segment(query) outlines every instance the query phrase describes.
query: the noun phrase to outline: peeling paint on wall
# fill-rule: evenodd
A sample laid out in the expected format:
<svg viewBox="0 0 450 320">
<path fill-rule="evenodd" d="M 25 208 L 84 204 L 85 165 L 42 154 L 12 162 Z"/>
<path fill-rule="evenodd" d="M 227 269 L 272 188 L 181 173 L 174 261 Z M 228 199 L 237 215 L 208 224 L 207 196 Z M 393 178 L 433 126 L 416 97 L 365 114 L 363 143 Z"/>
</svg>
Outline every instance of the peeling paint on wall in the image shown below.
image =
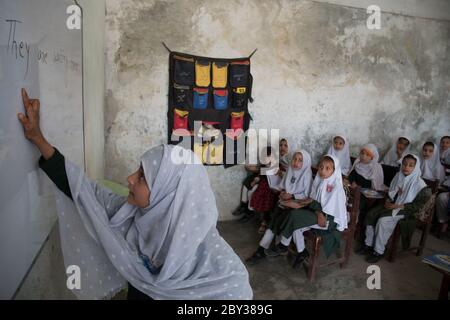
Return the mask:
<svg viewBox="0 0 450 320">
<path fill-rule="evenodd" d="M 450 132 L 449 92 L 450 84 L 450 23 L 383 13 L 381 30 L 367 30 L 365 10 L 342 7 L 309 1 L 278 0 L 182 1 L 178 0 L 156 1 L 107 0 L 106 35 L 106 104 L 105 108 L 106 152 L 106 173 L 108 178 L 121 181 L 138 166 L 140 156 L 149 147 L 166 142 L 167 122 L 168 53 L 161 45 L 162 40 L 174 50 L 213 57 L 237 57 L 249 55 L 256 47 L 259 51 L 252 57 L 252 73 L 254 77 L 253 95 L 256 100 L 249 107 L 254 119 L 252 128 L 281 128 L 280 135 L 288 138 L 292 147 L 298 146 L 310 151 L 315 160 L 327 149 L 332 134 L 343 133 L 350 139 L 352 153 L 358 153 L 358 146 L 371 141 L 384 152 L 396 136 L 405 133 L 412 137 L 415 150 L 427 139 L 435 139 Z M 245 175 L 242 167 L 234 167 L 226 170 L 219 167 L 207 167 L 215 193 L 221 219 L 228 219 L 239 200 L 240 184 Z"/>
</svg>

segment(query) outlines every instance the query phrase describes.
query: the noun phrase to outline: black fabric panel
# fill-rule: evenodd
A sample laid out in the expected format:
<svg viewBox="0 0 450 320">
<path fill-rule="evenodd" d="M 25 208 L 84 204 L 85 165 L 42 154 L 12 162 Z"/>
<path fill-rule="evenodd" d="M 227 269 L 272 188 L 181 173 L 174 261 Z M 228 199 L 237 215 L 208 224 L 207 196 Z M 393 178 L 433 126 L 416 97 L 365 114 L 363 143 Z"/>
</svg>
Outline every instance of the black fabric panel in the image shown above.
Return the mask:
<svg viewBox="0 0 450 320">
<path fill-rule="evenodd" d="M 188 130 L 194 131 L 194 121 L 219 122 L 220 124 L 218 127 L 224 135 L 227 128 L 230 128 L 230 117 L 231 112 L 245 112 L 244 121 L 244 131 L 248 130 L 250 125 L 251 117 L 248 111 L 248 101 L 253 101 L 251 96 L 253 80 L 250 70 L 251 64 L 248 65 L 248 72 L 246 90 L 246 99 L 242 108 L 233 108 L 233 88 L 231 87 L 230 76 L 231 76 L 230 67 L 231 63 L 235 61 L 250 61 L 249 57 L 236 58 L 232 59 L 226 59 L 198 56 L 177 52 L 171 52 L 169 55 L 169 83 L 167 119 L 168 123 L 168 144 L 175 144 L 180 143 L 175 141 L 171 141 L 173 126 L 175 108 L 189 112 L 188 119 Z M 181 57 L 197 60 L 206 61 L 211 63 L 210 73 L 211 82 L 209 87 L 208 106 L 206 109 L 194 109 L 192 104 L 188 103 L 184 106 L 174 100 L 175 96 L 174 82 L 175 62 L 174 55 Z M 221 88 L 228 91 L 228 99 L 227 104 L 228 106 L 226 110 L 216 110 L 214 107 L 214 90 L 218 88 L 213 88 L 213 73 L 212 62 L 224 63 L 228 63 L 228 76 L 226 88 Z M 226 150 L 224 145 L 224 164 L 226 168 L 232 165 L 225 165 L 226 155 L 227 152 L 234 152 L 236 155 L 236 150 Z M 223 135 L 223 139 L 224 143 L 229 138 Z M 190 88 L 191 91 L 195 87 L 195 83 Z M 193 142 L 190 147 L 193 149 Z"/>
</svg>

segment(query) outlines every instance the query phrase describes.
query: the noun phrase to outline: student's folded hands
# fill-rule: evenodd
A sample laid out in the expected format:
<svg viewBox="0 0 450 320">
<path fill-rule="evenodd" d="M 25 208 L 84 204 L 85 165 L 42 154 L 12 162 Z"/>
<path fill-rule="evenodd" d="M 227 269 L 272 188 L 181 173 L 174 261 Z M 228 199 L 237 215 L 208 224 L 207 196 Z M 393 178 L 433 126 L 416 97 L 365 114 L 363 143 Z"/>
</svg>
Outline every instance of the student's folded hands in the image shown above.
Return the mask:
<svg viewBox="0 0 450 320">
<path fill-rule="evenodd" d="M 297 209 L 305 207 L 307 204 L 298 200 L 283 200 L 285 201 L 280 201 L 280 204 L 284 206 L 285 207 L 291 208 L 293 209 Z"/>
<path fill-rule="evenodd" d="M 404 206 L 400 204 L 401 205 L 393 203 L 389 200 L 386 200 L 385 204 L 384 205 L 385 208 L 390 210 L 399 209 L 403 209 L 404 207 Z"/>
<path fill-rule="evenodd" d="M 283 190 L 284 191 L 281 191 L 279 196 L 281 200 L 285 200 L 285 201 L 293 199 L 292 198 L 292 194 L 288 193 L 287 192 Z"/>
</svg>

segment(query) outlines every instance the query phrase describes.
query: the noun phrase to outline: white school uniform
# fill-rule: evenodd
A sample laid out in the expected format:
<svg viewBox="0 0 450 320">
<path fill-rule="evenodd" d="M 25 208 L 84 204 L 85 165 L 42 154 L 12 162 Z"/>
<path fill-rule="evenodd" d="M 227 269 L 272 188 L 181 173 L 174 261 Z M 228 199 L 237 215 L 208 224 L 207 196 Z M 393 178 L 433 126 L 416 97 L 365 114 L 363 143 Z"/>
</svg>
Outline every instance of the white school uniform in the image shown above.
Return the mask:
<svg viewBox="0 0 450 320">
<path fill-rule="evenodd" d="M 400 170 L 396 175 L 391 183 L 388 194 L 391 199 L 394 199 L 397 194 L 397 197 L 394 204 L 404 204 L 413 202 L 417 195 L 423 188 L 427 186 L 421 177 L 420 162 L 419 156 L 413 155 L 416 160 L 416 165 L 413 172 L 410 175 L 406 176 Z M 381 255 L 384 253 L 386 244 L 393 232 L 398 222 L 405 217 L 403 215 L 399 215 L 400 209 L 394 209 L 391 216 L 381 217 L 377 222 L 375 228 L 369 224 L 366 228 L 366 235 L 365 244 L 368 246 L 374 246 L 374 251 Z"/>
<path fill-rule="evenodd" d="M 291 164 L 289 165 L 288 170 L 282 180 L 278 187 L 279 190 L 284 190 L 288 193 L 292 194 L 295 199 L 303 199 L 307 198 L 310 193 L 311 187 L 312 178 L 311 163 L 311 158 L 308 152 L 304 150 L 301 150 L 294 152 L 294 156 L 297 153 L 301 153 L 303 157 L 303 166 L 299 169 L 293 169 Z M 264 235 L 259 244 L 262 247 L 268 249 L 275 236 L 275 234 L 269 229 L 267 229 Z"/>
<path fill-rule="evenodd" d="M 337 225 L 337 230 L 343 231 L 347 228 L 348 222 L 348 215 L 346 205 L 346 196 L 343 186 L 342 175 L 338 158 L 332 155 L 327 154 L 328 157 L 332 158 L 335 166 L 335 170 L 329 178 L 325 179 L 321 179 L 319 175 L 316 175 L 313 184 L 310 197 L 320 203 L 323 212 L 334 217 L 334 221 Z M 292 238 L 293 239 L 299 253 L 304 250 L 305 246 L 303 233 L 308 230 L 313 229 L 328 229 L 328 220 L 326 226 L 322 227 L 317 224 L 299 229 L 295 230 L 290 238 L 281 237 L 281 243 L 288 246 Z"/>
</svg>

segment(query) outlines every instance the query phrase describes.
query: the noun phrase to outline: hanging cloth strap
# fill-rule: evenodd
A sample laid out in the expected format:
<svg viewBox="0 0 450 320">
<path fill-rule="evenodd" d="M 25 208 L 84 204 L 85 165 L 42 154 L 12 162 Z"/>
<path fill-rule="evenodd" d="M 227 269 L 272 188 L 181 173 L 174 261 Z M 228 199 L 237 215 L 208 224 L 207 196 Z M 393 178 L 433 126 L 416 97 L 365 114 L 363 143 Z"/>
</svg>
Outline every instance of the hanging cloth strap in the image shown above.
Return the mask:
<svg viewBox="0 0 450 320">
<path fill-rule="evenodd" d="M 172 52 L 164 42 L 162 42 L 162 45 L 166 48 L 169 53 L 173 53 Z"/>
</svg>

